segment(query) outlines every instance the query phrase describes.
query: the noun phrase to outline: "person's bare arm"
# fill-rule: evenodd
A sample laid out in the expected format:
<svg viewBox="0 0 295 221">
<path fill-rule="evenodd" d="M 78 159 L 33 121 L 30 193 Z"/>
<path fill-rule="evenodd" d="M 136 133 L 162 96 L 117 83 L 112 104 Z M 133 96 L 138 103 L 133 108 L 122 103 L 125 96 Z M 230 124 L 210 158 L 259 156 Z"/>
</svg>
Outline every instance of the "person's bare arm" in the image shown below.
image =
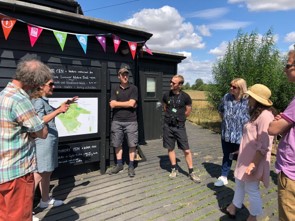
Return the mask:
<svg viewBox="0 0 295 221">
<path fill-rule="evenodd" d="M 185 116 L 188 117 L 190 116 L 188 115 L 190 115 L 192 110 L 192 106 L 190 105 L 186 105 Z"/>
<path fill-rule="evenodd" d="M 122 101 L 111 100 L 109 104 L 111 105 L 109 106 L 113 109 L 114 108 L 136 108 L 137 103 L 136 100 L 132 99 L 128 100 L 130 101 L 126 101 L 122 102 Z"/>
<path fill-rule="evenodd" d="M 276 116 L 275 120 L 270 123 L 268 130 L 269 135 L 276 135 L 280 134 L 282 135 L 288 131 L 292 126 L 292 123 L 287 121 L 287 120 L 281 117 Z"/>
</svg>

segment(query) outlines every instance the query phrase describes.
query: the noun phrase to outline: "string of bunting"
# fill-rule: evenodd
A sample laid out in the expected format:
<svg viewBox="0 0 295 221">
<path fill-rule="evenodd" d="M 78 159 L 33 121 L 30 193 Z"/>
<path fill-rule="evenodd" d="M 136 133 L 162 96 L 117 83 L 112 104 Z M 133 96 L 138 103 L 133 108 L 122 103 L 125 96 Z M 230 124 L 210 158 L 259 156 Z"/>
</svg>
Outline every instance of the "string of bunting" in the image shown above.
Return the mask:
<svg viewBox="0 0 295 221">
<path fill-rule="evenodd" d="M 149 49 L 144 41 L 139 42 L 133 42 L 123 39 L 116 35 L 111 33 L 103 34 L 82 34 L 66 32 L 55 30 L 49 28 L 36 25 L 28 23 L 22 20 L 10 17 L 4 14 L 0 13 L 0 16 L 2 28 L 4 34 L 5 40 L 7 40 L 16 22 L 21 22 L 27 24 L 28 29 L 28 33 L 30 41 L 31 47 L 33 47 L 44 29 L 50 31 L 52 31 L 62 51 L 63 51 L 67 38 L 68 34 L 75 35 L 83 50 L 86 55 L 87 47 L 88 37 L 94 36 L 100 44 L 106 54 L 106 37 L 111 36 L 113 41 L 115 54 L 116 53 L 122 41 L 128 42 L 129 47 L 133 60 L 135 56 L 138 43 L 144 43 L 143 50 L 148 54 L 152 55 L 152 51 Z"/>
</svg>

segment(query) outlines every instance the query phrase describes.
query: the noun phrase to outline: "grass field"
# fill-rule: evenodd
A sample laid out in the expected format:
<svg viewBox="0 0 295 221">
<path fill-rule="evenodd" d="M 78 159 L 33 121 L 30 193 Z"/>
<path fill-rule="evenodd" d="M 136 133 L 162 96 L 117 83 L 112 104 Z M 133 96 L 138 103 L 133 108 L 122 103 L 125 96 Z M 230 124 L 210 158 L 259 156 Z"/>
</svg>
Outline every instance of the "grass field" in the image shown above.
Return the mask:
<svg viewBox="0 0 295 221">
<path fill-rule="evenodd" d="M 216 109 L 213 108 L 208 102 L 206 97 L 206 93 L 203 91 L 186 90 L 185 92 L 189 94 L 191 97 L 193 101 L 192 108 L 192 112 L 188 119 L 188 120 L 205 128 L 207 128 L 214 131 L 219 133 L 220 131 L 220 124 L 221 120 L 219 115 Z"/>
</svg>

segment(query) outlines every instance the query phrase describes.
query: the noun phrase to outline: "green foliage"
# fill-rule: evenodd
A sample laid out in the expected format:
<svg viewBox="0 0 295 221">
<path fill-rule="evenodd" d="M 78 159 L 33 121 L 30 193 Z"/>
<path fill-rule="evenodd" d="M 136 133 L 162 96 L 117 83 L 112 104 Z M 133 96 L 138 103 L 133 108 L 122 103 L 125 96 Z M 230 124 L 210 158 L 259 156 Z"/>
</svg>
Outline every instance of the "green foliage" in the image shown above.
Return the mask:
<svg viewBox="0 0 295 221">
<path fill-rule="evenodd" d="M 294 95 L 294 88 L 284 75 L 283 69 L 284 59 L 281 58 L 279 52 L 275 47 L 274 37 L 270 29 L 265 35 L 261 37 L 256 33 L 246 34 L 239 31 L 236 38 L 233 42 L 229 42 L 226 53 L 213 67 L 213 74 L 215 85 L 211 85 L 209 90 L 208 97 L 209 101 L 213 106 L 217 107 L 221 99 L 229 90 L 228 86 L 232 79 L 237 78 L 242 78 L 246 80 L 248 87 L 254 84 L 259 83 L 263 84 L 270 88 L 272 92 L 271 100 L 274 102 L 274 106 L 280 111 L 284 110 Z"/>
<path fill-rule="evenodd" d="M 190 84 L 188 82 L 184 85 L 183 85 L 182 89 L 185 90 L 191 89 L 190 88 Z"/>
</svg>

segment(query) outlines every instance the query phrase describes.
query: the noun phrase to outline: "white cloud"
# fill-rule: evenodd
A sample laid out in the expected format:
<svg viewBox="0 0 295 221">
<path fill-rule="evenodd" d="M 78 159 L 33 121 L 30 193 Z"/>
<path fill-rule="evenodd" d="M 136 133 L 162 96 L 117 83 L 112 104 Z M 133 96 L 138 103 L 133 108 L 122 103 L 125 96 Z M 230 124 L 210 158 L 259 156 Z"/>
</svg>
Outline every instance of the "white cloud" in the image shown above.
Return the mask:
<svg viewBox="0 0 295 221">
<path fill-rule="evenodd" d="M 224 55 L 227 50 L 228 42 L 223 41 L 219 46 L 215 48 L 210 50 L 209 53 L 210 54 L 214 55 L 220 58 L 221 57 Z"/>
<path fill-rule="evenodd" d="M 294 43 L 295 41 L 295 32 L 291 32 L 289 33 L 284 37 L 284 41 L 287 42 L 289 42 Z"/>
<path fill-rule="evenodd" d="M 239 3 L 237 4 L 244 3 L 249 10 L 250 11 L 284 11 L 291 10 L 295 9 L 295 1 L 293 0 L 275 0 L 271 1 L 261 0 L 228 0 L 228 3 L 232 4 Z"/>
<path fill-rule="evenodd" d="M 181 62 L 183 63 L 178 64 L 178 73 L 183 75 L 185 79 L 185 82 L 189 82 L 191 84 L 190 85 L 194 84 L 196 79 L 200 78 L 201 79 L 206 83 L 212 82 L 212 68 L 213 62 L 208 60 L 200 61 L 196 60 L 192 57 L 192 53 L 183 51 L 181 52 L 177 52 L 182 54 L 187 57 L 186 59 Z"/>
<path fill-rule="evenodd" d="M 251 23 L 252 22 L 247 22 L 231 21 L 224 21 L 220 22 L 214 23 L 207 25 L 209 29 L 220 30 L 230 30 L 244 28 L 250 25 Z"/>
<path fill-rule="evenodd" d="M 205 25 L 199 25 L 201 26 L 196 26 L 196 28 L 202 36 L 211 36 L 211 34 L 209 28 Z"/>
<path fill-rule="evenodd" d="M 192 24 L 188 22 L 184 22 L 184 18 L 180 16 L 178 12 L 175 8 L 168 6 L 163 6 L 162 8 L 156 9 L 144 9 L 134 14 L 132 18 L 129 19 L 122 22 L 121 23 L 133 26 L 142 27 L 149 32 L 153 33 L 152 38 L 148 42 L 149 48 L 156 50 L 177 50 L 189 48 L 192 49 L 197 49 L 204 48 L 205 44 L 200 36 L 196 33 Z"/>
<path fill-rule="evenodd" d="M 223 7 L 224 8 L 215 8 L 203 10 L 197 11 L 193 13 L 187 15 L 187 17 L 201 18 L 204 19 L 214 19 L 220 17 L 221 17 L 226 14 L 227 14 L 229 10 L 228 9 Z"/>
</svg>

